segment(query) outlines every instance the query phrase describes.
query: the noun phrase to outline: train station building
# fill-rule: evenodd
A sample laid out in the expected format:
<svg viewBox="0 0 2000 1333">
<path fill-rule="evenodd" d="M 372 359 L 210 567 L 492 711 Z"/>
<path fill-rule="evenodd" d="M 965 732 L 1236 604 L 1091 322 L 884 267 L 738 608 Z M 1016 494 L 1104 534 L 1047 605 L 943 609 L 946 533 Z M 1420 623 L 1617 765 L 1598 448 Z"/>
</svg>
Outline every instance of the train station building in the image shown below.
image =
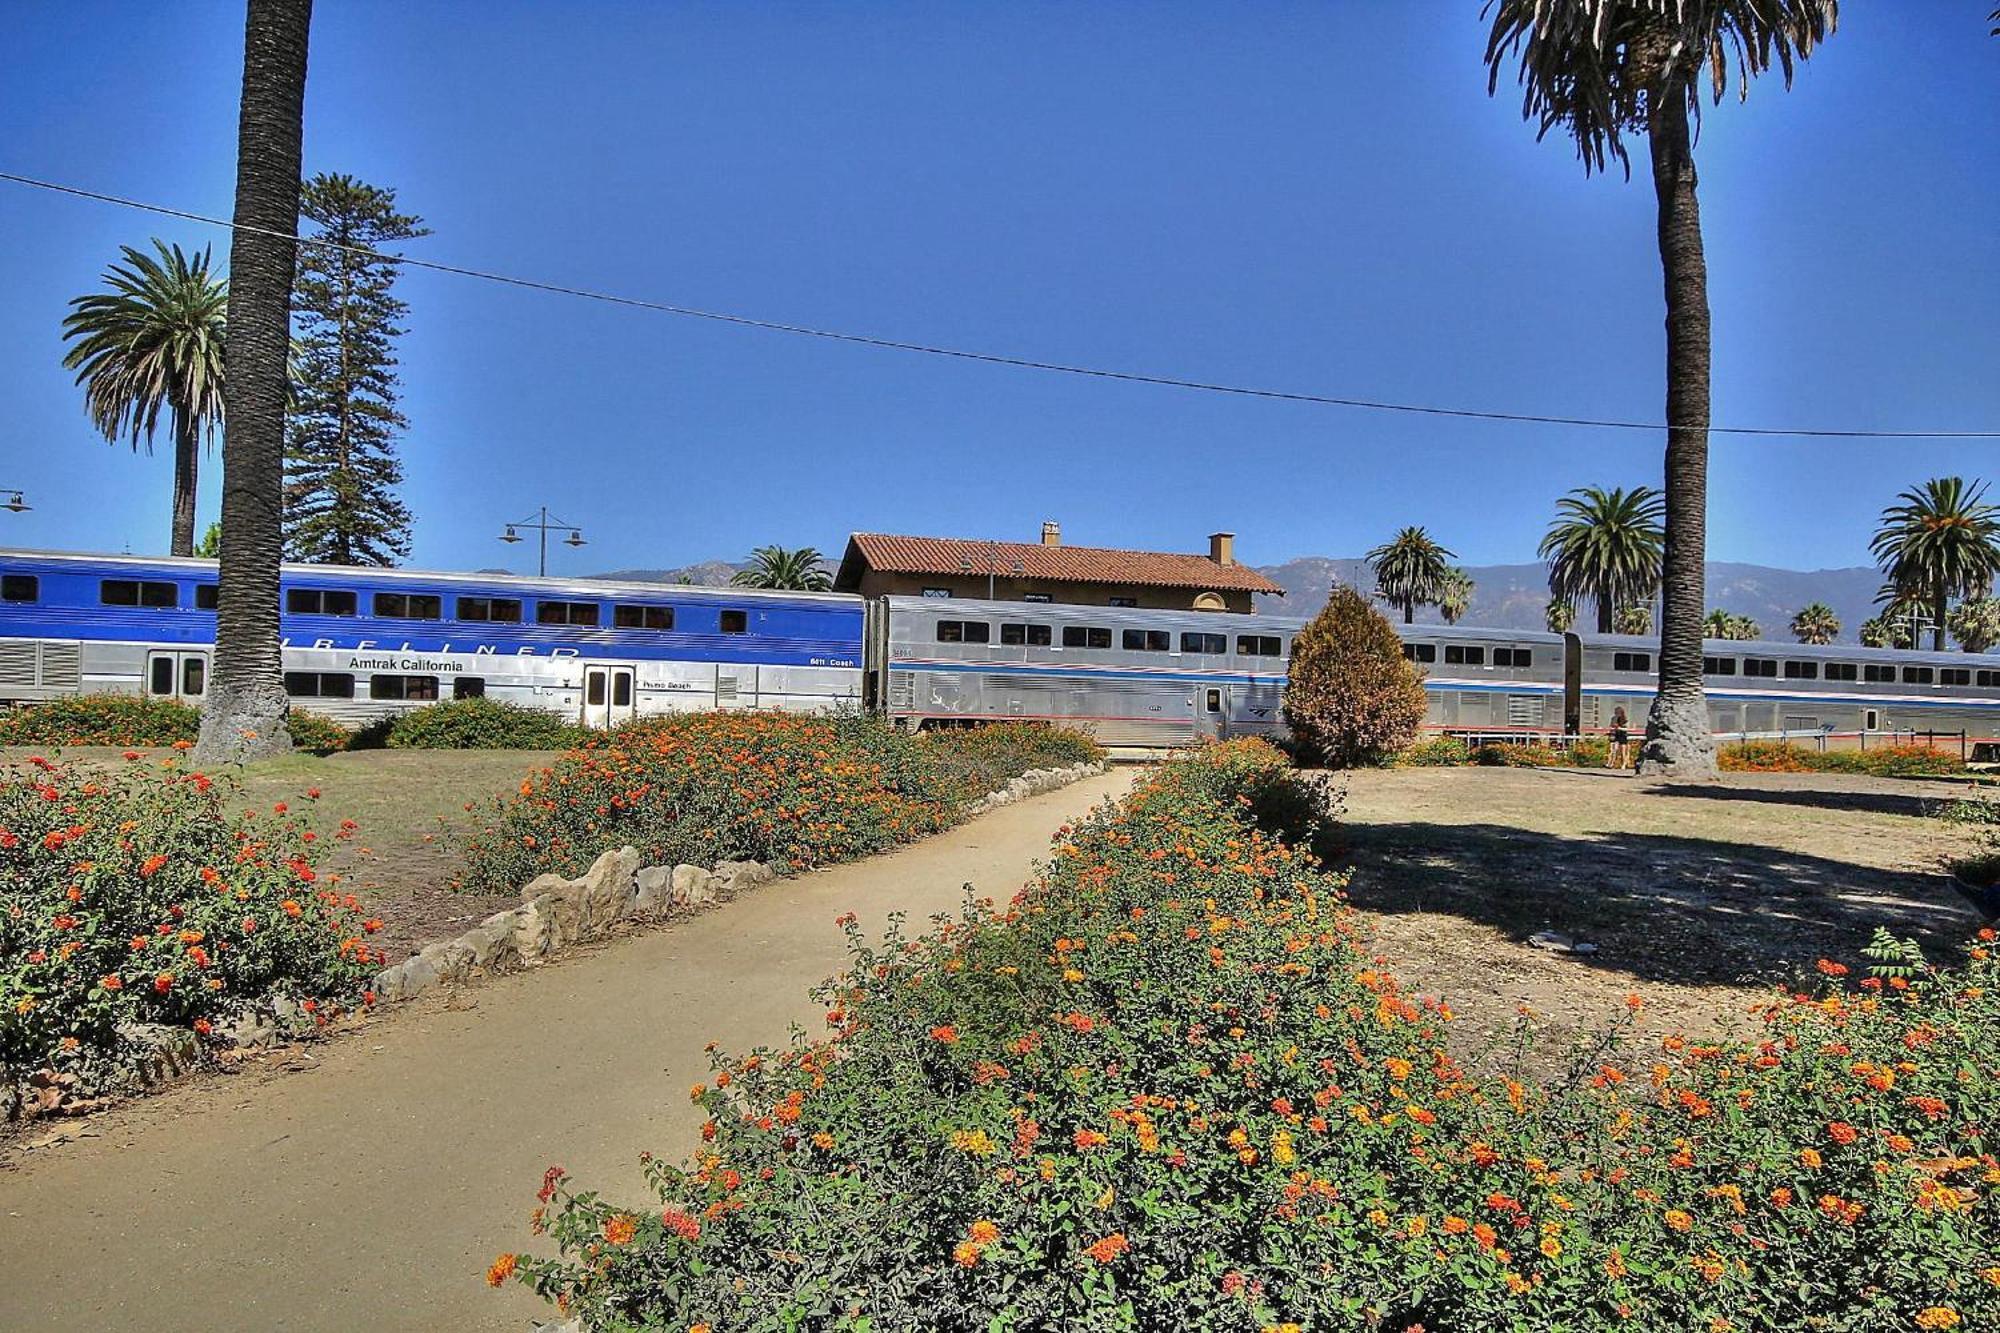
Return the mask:
<svg viewBox="0 0 2000 1333">
<path fill-rule="evenodd" d="M 836 589 L 873 597 L 888 595 L 971 598 L 1086 605 L 1249 613 L 1258 595 L 1284 595 L 1280 585 L 1234 559 L 1233 533 L 1211 533 L 1206 555 L 1064 545 L 1057 523 L 1045 522 L 1038 543 L 860 533 L 851 536 L 835 579 Z"/>
</svg>

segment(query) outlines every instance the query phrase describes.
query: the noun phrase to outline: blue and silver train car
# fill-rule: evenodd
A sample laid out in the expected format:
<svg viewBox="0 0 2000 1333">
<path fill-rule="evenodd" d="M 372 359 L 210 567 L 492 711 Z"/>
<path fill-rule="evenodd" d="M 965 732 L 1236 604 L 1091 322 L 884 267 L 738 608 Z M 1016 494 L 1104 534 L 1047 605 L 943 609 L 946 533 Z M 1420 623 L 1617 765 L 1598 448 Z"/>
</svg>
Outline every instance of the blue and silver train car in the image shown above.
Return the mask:
<svg viewBox="0 0 2000 1333">
<path fill-rule="evenodd" d="M 288 564 L 281 570 L 281 629 L 286 689 L 301 706 L 352 724 L 443 699 L 485 696 L 552 711 L 590 726 L 607 727 L 646 713 L 735 707 L 818 709 L 860 703 L 863 602 L 847 595 Z M 112 691 L 198 701 L 205 689 L 215 627 L 216 566 L 213 561 L 0 550 L 0 704 L 32 702 L 78 693 Z"/>
<path fill-rule="evenodd" d="M 913 729 L 968 725 L 1013 718 L 1083 725 L 1112 750 L 1149 750 L 1184 745 L 1199 738 L 1281 733 L 1280 707 L 1292 637 L 1303 621 L 1268 616 L 1017 602 L 888 597 L 870 605 L 870 695 L 898 725 Z"/>
</svg>

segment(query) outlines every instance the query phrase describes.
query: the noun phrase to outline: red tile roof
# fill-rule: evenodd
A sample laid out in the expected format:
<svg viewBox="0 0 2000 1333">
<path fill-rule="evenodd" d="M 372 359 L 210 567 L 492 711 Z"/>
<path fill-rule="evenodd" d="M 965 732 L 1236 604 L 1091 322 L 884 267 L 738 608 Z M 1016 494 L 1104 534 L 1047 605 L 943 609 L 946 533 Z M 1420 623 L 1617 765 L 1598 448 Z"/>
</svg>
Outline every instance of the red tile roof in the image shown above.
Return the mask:
<svg viewBox="0 0 2000 1333">
<path fill-rule="evenodd" d="M 1240 564 L 1220 565 L 1205 555 L 881 534 L 859 533 L 852 535 L 835 586 L 857 588 L 864 566 L 879 572 L 946 575 L 977 574 L 992 572 L 1008 578 L 1018 561 L 1024 578 L 1053 581 L 1216 590 L 1241 590 L 1282 595 L 1284 589 L 1255 570 Z"/>
</svg>

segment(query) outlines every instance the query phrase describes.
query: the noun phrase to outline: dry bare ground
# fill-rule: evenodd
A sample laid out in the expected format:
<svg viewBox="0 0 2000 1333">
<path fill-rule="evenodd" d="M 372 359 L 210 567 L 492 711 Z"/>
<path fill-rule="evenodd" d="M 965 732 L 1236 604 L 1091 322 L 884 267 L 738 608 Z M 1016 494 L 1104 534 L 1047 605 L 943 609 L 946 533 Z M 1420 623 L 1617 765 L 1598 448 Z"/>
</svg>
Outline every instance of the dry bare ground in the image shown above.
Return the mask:
<svg viewBox="0 0 2000 1333">
<path fill-rule="evenodd" d="M 1481 1049 L 1505 1040 L 1523 1004 L 1544 1017 L 1553 1036 L 1599 1029 L 1624 1010 L 1628 993 L 1645 999 L 1641 1030 L 1716 1033 L 1733 1025 L 1776 984 L 1797 978 L 1822 956 L 1855 964 L 1875 924 L 1921 940 L 1933 960 L 1954 957 L 1979 920 L 1940 866 L 1967 838 L 1927 813 L 1966 793 L 1964 785 L 1835 775 L 1741 774 L 1702 784 L 1655 784 L 1607 771 L 1437 767 L 1347 774 L 1347 813 L 1340 840 L 1355 905 L 1370 915 L 1379 954 L 1408 985 L 1445 997 L 1462 1017 L 1460 1044 Z M 1599 946 L 1588 957 L 1531 947 L 1529 937 L 1549 929 Z"/>
</svg>

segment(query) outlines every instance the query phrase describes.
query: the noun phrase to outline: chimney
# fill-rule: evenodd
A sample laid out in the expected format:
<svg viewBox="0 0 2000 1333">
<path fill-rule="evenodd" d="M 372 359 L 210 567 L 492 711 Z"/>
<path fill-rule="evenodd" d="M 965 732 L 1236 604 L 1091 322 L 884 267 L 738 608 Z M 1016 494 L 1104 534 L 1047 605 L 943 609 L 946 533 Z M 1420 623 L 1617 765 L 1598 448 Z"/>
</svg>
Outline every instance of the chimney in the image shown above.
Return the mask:
<svg viewBox="0 0 2000 1333">
<path fill-rule="evenodd" d="M 1061 543 L 1060 527 L 1058 522 L 1051 520 L 1042 523 L 1040 542 L 1044 547 L 1059 547 Z"/>
<path fill-rule="evenodd" d="M 1218 565 L 1229 566 L 1234 564 L 1233 545 L 1234 534 L 1229 532 L 1219 532 L 1209 535 L 1209 558 Z"/>
</svg>

